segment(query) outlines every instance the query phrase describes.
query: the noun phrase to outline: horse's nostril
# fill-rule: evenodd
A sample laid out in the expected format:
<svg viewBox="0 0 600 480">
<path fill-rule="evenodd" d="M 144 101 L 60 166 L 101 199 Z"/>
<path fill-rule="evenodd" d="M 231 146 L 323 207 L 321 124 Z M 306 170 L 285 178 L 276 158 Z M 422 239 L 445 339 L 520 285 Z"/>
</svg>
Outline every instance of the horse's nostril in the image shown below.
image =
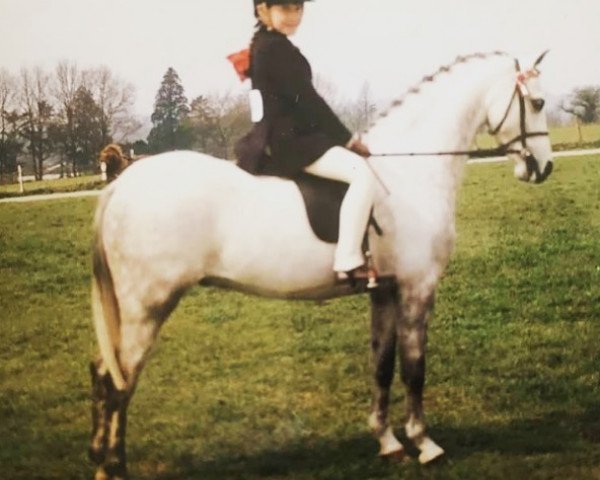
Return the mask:
<svg viewBox="0 0 600 480">
<path fill-rule="evenodd" d="M 533 107 L 536 112 L 540 112 L 543 108 L 545 104 L 545 101 L 542 99 L 532 99 L 531 102 Z"/>
</svg>

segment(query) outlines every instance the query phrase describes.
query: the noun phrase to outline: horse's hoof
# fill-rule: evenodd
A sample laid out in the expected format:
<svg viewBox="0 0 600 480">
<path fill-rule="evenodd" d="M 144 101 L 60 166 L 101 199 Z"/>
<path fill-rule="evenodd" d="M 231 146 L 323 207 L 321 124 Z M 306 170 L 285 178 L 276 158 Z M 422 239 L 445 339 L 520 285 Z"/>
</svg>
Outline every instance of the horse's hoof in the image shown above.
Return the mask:
<svg viewBox="0 0 600 480">
<path fill-rule="evenodd" d="M 435 461 L 443 457 L 444 453 L 445 453 L 443 449 L 437 445 L 431 444 L 426 448 L 422 450 L 419 456 L 419 462 L 423 465 L 430 464 Z"/>
<path fill-rule="evenodd" d="M 406 455 L 406 450 L 403 448 L 397 450 L 385 453 L 379 453 L 379 457 L 385 461 L 390 463 L 397 464 L 405 462 L 410 460 L 410 457 Z"/>
</svg>

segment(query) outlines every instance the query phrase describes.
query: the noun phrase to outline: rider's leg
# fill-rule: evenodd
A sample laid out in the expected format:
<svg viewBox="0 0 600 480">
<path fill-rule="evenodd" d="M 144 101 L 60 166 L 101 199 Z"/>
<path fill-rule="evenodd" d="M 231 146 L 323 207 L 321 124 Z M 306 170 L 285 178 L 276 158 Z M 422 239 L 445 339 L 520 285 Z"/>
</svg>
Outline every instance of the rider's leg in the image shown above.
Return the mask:
<svg viewBox="0 0 600 480">
<path fill-rule="evenodd" d="M 304 169 L 309 173 L 322 177 L 346 182 L 350 185 L 341 205 L 340 218 L 339 239 L 334 262 L 334 270 L 338 272 L 348 272 L 364 264 L 364 259 L 361 249 L 362 242 L 372 206 L 375 189 L 375 179 L 364 158 L 342 147 L 332 147 L 319 159 Z"/>
</svg>

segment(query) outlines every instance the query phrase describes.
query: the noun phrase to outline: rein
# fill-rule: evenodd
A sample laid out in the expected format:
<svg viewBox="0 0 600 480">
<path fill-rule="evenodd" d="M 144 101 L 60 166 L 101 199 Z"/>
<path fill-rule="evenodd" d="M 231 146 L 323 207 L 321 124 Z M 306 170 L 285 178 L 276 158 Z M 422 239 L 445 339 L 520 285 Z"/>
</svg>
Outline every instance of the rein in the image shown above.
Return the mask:
<svg viewBox="0 0 600 480">
<path fill-rule="evenodd" d="M 517 140 L 522 136 L 519 136 L 515 139 L 508 143 L 495 148 L 486 149 L 447 151 L 423 152 L 409 152 L 387 153 L 371 153 L 369 157 L 381 157 L 402 156 L 407 157 L 430 156 L 450 156 L 467 155 L 471 158 L 486 158 L 490 157 L 503 156 L 510 153 L 520 154 L 523 150 L 509 149 L 508 146 Z"/>
<path fill-rule="evenodd" d="M 537 76 L 538 72 L 535 68 L 530 72 L 522 73 L 517 59 L 515 59 L 515 67 L 518 74 L 517 81 L 515 88 L 503 117 L 499 124 L 493 130 L 488 131 L 492 135 L 496 135 L 500 130 L 508 118 L 515 97 L 519 98 L 520 120 L 520 127 L 521 133 L 509 141 L 499 146 L 494 148 L 470 150 L 446 151 L 422 152 L 371 153 L 370 157 L 387 157 L 396 156 L 407 157 L 430 156 L 445 156 L 466 155 L 470 158 L 487 158 L 507 155 L 508 154 L 519 154 L 526 160 L 531 156 L 526 143 L 527 138 L 542 136 L 548 136 L 549 132 L 526 132 L 526 120 L 525 97 L 527 91 L 524 83 L 529 75 L 533 76 Z M 509 148 L 515 143 L 521 141 L 521 149 Z M 528 168 L 530 168 L 530 162 L 528 162 Z"/>
</svg>

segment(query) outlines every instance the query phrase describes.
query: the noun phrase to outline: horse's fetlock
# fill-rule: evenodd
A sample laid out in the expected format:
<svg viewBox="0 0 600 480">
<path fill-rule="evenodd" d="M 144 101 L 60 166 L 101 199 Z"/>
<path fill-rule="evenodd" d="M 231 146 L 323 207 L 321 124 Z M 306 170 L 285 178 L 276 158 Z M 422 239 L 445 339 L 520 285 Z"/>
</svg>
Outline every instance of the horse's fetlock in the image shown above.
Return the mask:
<svg viewBox="0 0 600 480">
<path fill-rule="evenodd" d="M 373 411 L 370 415 L 368 419 L 368 425 L 373 435 L 377 438 L 381 437 L 389 425 L 387 421 L 383 412 Z"/>
<path fill-rule="evenodd" d="M 108 452 L 104 461 L 104 468 L 109 477 L 114 480 L 127 478 L 127 469 L 126 465 L 125 456 L 123 452 L 119 452 L 115 450 L 112 450 Z"/>
<path fill-rule="evenodd" d="M 425 436 L 425 424 L 422 422 L 411 418 L 406 424 L 405 427 L 406 434 L 409 439 L 415 443 L 419 443 Z"/>
<path fill-rule="evenodd" d="M 98 446 L 92 445 L 88 448 L 88 456 L 90 460 L 91 461 L 95 464 L 97 465 L 101 465 L 105 460 L 105 452 L 104 448 Z"/>
</svg>

